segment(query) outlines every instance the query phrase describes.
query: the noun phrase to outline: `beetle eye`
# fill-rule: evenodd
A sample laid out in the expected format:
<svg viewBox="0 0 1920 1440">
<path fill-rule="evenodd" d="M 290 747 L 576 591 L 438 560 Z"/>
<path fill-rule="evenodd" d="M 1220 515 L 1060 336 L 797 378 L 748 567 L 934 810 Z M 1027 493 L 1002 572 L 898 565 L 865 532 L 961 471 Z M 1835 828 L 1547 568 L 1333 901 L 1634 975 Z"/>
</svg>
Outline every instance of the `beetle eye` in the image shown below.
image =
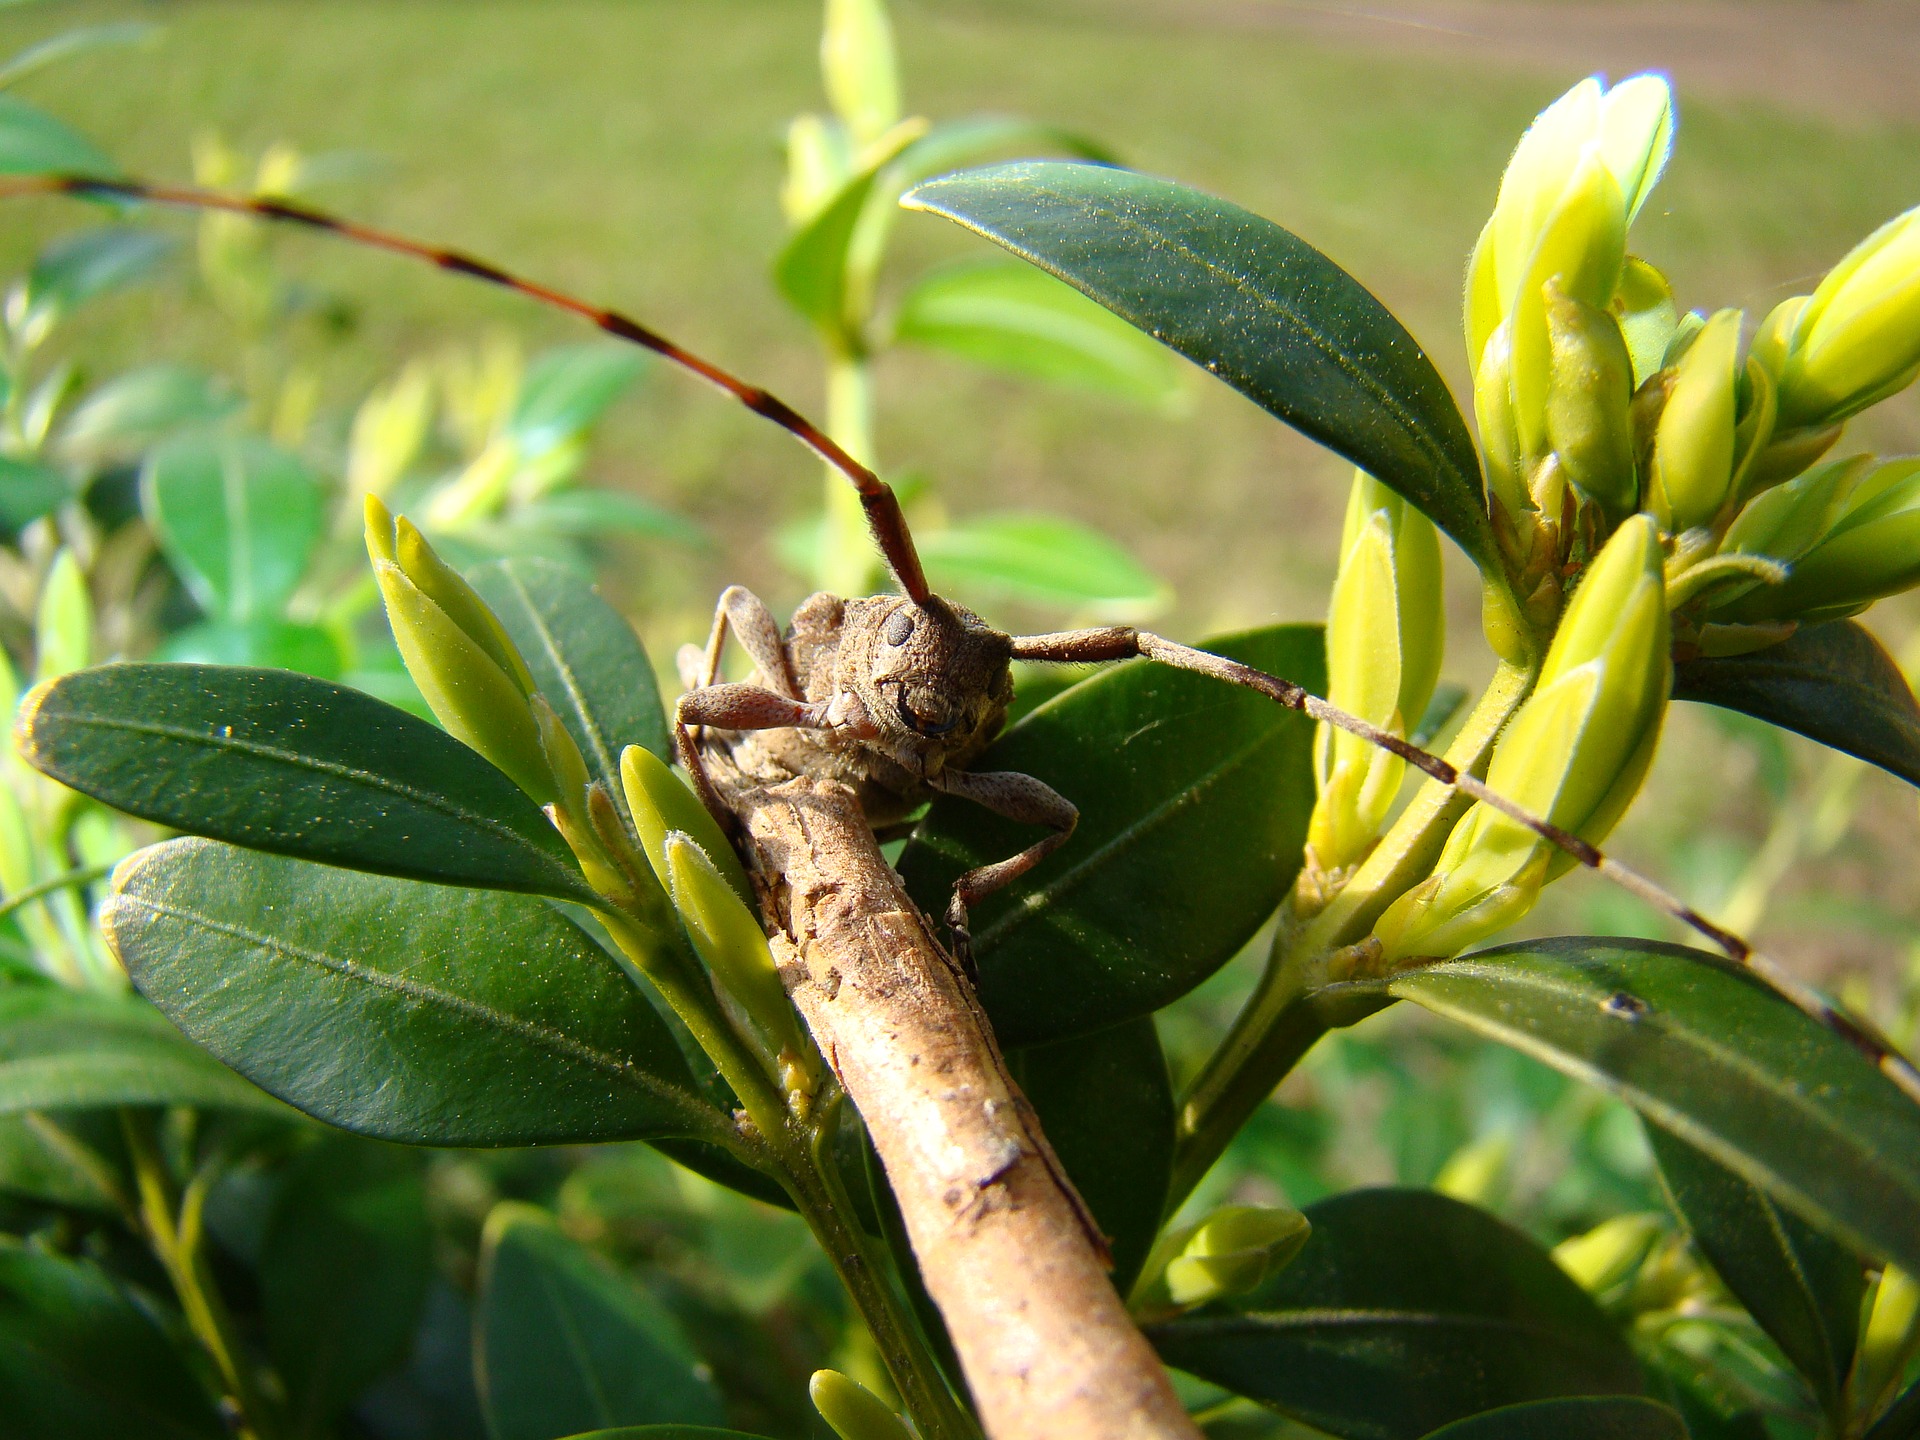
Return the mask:
<svg viewBox="0 0 1920 1440">
<path fill-rule="evenodd" d="M 958 709 L 949 705 L 936 691 L 925 687 L 915 687 L 900 691 L 897 704 L 902 720 L 914 731 L 923 737 L 934 738 L 954 730 L 960 718 Z"/>
<path fill-rule="evenodd" d="M 912 636 L 914 629 L 914 619 L 910 610 L 904 607 L 894 610 L 884 623 L 881 637 L 886 645 L 896 647 L 903 645 Z"/>
</svg>

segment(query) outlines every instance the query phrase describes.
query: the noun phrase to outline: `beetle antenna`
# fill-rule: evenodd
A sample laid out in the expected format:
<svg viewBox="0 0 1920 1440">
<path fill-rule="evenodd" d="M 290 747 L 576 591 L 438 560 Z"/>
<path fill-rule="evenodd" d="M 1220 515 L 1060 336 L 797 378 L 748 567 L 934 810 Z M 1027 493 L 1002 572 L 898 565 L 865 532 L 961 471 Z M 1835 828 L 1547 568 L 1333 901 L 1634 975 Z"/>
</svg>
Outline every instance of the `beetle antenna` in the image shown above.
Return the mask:
<svg viewBox="0 0 1920 1440">
<path fill-rule="evenodd" d="M 585 319 L 611 336 L 652 351 L 731 395 L 749 410 L 779 426 L 848 479 L 858 491 L 872 537 L 900 588 L 919 606 L 933 596 L 895 492 L 871 469 L 854 458 L 825 431 L 769 391 L 748 383 L 621 312 L 596 305 L 464 253 L 341 218 L 274 196 L 243 197 L 208 190 L 62 174 L 0 177 L 0 198 L 45 194 L 128 201 L 241 214 L 329 233 L 370 247 L 423 260 L 442 269 L 499 286 Z"/>
</svg>

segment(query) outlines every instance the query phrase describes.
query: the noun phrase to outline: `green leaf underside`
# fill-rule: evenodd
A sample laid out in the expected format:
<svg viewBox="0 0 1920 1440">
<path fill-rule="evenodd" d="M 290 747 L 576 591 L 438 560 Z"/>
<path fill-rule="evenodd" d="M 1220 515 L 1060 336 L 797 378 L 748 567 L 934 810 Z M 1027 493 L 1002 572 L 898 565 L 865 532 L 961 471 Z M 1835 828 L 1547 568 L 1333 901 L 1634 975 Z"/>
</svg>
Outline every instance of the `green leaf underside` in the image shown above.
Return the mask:
<svg viewBox="0 0 1920 1440">
<path fill-rule="evenodd" d="M 1274 912 L 1300 862 L 1313 795 L 1310 723 L 1259 695 L 1166 667 L 1136 662 L 1102 672 L 1034 710 L 969 767 L 977 772 L 1012 770 L 1040 777 L 1081 809 L 1080 824 L 1071 840 L 1025 879 L 976 906 L 971 914 L 981 997 L 1003 1044 L 1019 1047 L 1086 1033 L 1149 1013 L 1189 990 L 1231 957 Z M 954 879 L 967 868 L 1009 857 L 1040 837 L 1037 829 L 998 818 L 975 804 L 943 797 L 937 801 L 899 863 L 911 893 L 932 914 L 943 912 Z M 1318 689 L 1324 684 L 1324 646 L 1318 627 L 1281 626 L 1209 642 L 1209 648 Z"/>
<path fill-rule="evenodd" d="M 1694 659 L 1675 665 L 1674 697 L 1734 710 L 1785 728 L 1876 765 L 1914 785 L 1920 785 L 1920 706 L 1897 664 L 1867 629 L 1851 619 L 1804 628 L 1776 646 L 1736 657 Z"/>
<path fill-rule="evenodd" d="M 476 1369 L 491 1440 L 546 1440 L 593 1427 L 684 1421 L 698 1424 L 725 1419 L 720 1398 L 675 1321 L 649 1294 L 607 1270 L 591 1252 L 561 1233 L 548 1217 L 529 1206 L 502 1206 L 489 1220 L 482 1258 L 482 1294 L 476 1334 Z"/>
<path fill-rule="evenodd" d="M 1506 1407 L 1458 1421 L 1433 1432 L 1426 1440 L 1688 1440 L 1688 1430 L 1679 1413 L 1661 1403 L 1638 1397 L 1612 1396 L 1567 1398 Z"/>
<path fill-rule="evenodd" d="M 1403 974 L 1385 988 L 1617 1096 L 1824 1231 L 1860 1252 L 1920 1270 L 1920 1110 L 1846 1041 L 1725 960 L 1683 947 L 1644 941 L 1572 937 L 1499 947 Z"/>
<path fill-rule="evenodd" d="M 0 1426 L 11 1440 L 217 1440 L 228 1434 L 180 1356 L 154 1320 L 95 1265 L 48 1254 L 0 1237 Z"/>
<path fill-rule="evenodd" d="M 1176 407 L 1185 391 L 1179 362 L 1135 328 L 1055 278 L 1030 266 L 989 259 L 968 261 L 938 269 L 921 278 L 904 298 L 895 320 L 895 339 L 942 350 L 984 366 L 1113 395 L 1156 408 Z"/>
<path fill-rule="evenodd" d="M 1737 1176 L 1670 1133 L 1650 1127 L 1648 1135 L 1669 1192 L 1698 1245 L 1723 1282 L 1808 1381 L 1824 1412 L 1835 1417 L 1844 1414 L 1842 1394 L 1856 1346 L 1865 1280 L 1860 1260 Z"/>
<path fill-rule="evenodd" d="M 330 1434 L 337 1415 L 372 1383 L 399 1365 L 413 1340 L 432 1272 L 432 1240 L 418 1154 L 336 1135 L 298 1155 L 282 1178 L 268 1222 L 259 1268 L 267 1340 L 277 1371 L 287 1387 L 289 1408 L 311 1435 Z"/>
<path fill-rule="evenodd" d="M 1014 1053 L 1009 1059 L 1015 1077 L 1041 1120 L 1042 1128 L 1111 1246 L 1113 1284 L 1125 1295 L 1144 1262 L 1159 1228 L 1172 1168 L 1175 1112 L 1171 1081 L 1153 1018 L 1143 1017 L 1097 1033 Z"/>
<path fill-rule="evenodd" d="M 1440 1426 L 1499 1406 L 1566 1396 L 1634 1394 L 1644 1389 L 1639 1363 L 1611 1322 L 1540 1246 L 1486 1212 L 1429 1191 L 1378 1189 L 1347 1192 L 1307 1208 L 1313 1231 L 1297 1259 L 1233 1306 L 1215 1304 L 1150 1329 L 1150 1337 L 1166 1362 L 1335 1435 L 1356 1440 L 1415 1440 Z"/>
<path fill-rule="evenodd" d="M 50 986 L 0 987 L 0 1114 L 113 1106 L 186 1106 L 257 1111 L 291 1119 L 284 1106 L 183 1039 L 165 1017 L 137 997 L 91 994 Z"/>
<path fill-rule="evenodd" d="M 190 1037 L 268 1091 L 322 1120 L 362 1134 L 422 1145 L 493 1146 L 628 1139 L 700 1133 L 708 1121 L 682 1057 L 665 1025 L 604 950 L 542 899 L 493 891 L 472 891 L 367 875 L 191 839 L 151 846 L 123 863 L 101 922 L 136 985 Z"/>
<path fill-rule="evenodd" d="M 1484 504 L 1476 449 L 1443 380 L 1405 328 L 1353 277 L 1286 229 L 1230 203 L 1164 180 L 1096 165 L 1024 161 L 964 172 L 919 185 L 903 203 L 950 218 L 1070 283 L 1126 320 L 1208 370 L 1278 417 L 1370 472 L 1428 514 L 1488 573 L 1500 573 L 1500 560 Z"/>
<path fill-rule="evenodd" d="M 480 565 L 469 578 L 524 656 L 539 691 L 553 707 L 580 750 L 593 776 L 605 782 L 617 803 L 625 804 L 618 759 L 627 745 L 639 745 L 665 760 L 671 760 L 669 732 L 653 667 L 633 627 L 608 604 L 588 581 L 552 562 L 516 558 Z"/>
<path fill-rule="evenodd" d="M 23 754 L 37 768 L 115 808 L 180 830 L 253 848 L 408 878 L 583 898 L 591 896 L 563 840 L 534 803 L 486 759 L 427 722 L 365 694 L 312 677 L 272 669 L 140 663 L 104 666 L 65 675 L 30 699 L 19 723 Z"/>
</svg>

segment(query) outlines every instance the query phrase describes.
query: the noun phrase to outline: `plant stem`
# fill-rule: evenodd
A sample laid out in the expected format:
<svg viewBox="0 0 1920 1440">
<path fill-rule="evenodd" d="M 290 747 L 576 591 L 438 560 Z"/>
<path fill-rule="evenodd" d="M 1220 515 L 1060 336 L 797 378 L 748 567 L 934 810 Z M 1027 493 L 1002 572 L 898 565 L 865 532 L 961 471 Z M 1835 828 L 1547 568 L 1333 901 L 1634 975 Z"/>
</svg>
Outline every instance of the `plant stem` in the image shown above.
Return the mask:
<svg viewBox="0 0 1920 1440">
<path fill-rule="evenodd" d="M 1345 886 L 1316 915 L 1296 916 L 1292 899 L 1274 942 L 1267 969 L 1225 1038 L 1197 1075 L 1179 1112 L 1174 1170 L 1167 1208 L 1169 1215 L 1187 1198 L 1242 1126 L 1322 1035 L 1379 1007 L 1376 1001 L 1362 998 L 1356 1006 L 1324 1004 L 1329 960 L 1339 949 L 1363 941 L 1386 906 L 1426 876 L 1468 801 L 1452 788 L 1431 781 L 1421 789 Z M 1480 773 L 1497 736 L 1533 686 L 1535 670 L 1502 665 L 1444 757 L 1460 770 Z"/>
<path fill-rule="evenodd" d="M 864 596 L 872 590 L 877 566 L 859 495 L 831 465 L 825 473 L 824 516 L 816 581 L 822 589 L 844 596 Z M 873 392 L 870 366 L 863 357 L 832 353 L 827 368 L 827 431 L 848 453 L 863 464 L 874 465 Z"/>
<path fill-rule="evenodd" d="M 119 1116 L 133 1164 L 138 1194 L 138 1217 L 151 1248 L 168 1275 L 188 1325 L 212 1361 L 228 1399 L 237 1414 L 237 1433 L 253 1440 L 269 1440 L 274 1433 L 267 1406 L 247 1366 L 228 1311 L 210 1273 L 201 1244 L 201 1213 L 211 1179 L 210 1170 L 194 1177 L 176 1205 L 171 1178 L 155 1137 L 151 1117 L 122 1109 Z"/>
</svg>

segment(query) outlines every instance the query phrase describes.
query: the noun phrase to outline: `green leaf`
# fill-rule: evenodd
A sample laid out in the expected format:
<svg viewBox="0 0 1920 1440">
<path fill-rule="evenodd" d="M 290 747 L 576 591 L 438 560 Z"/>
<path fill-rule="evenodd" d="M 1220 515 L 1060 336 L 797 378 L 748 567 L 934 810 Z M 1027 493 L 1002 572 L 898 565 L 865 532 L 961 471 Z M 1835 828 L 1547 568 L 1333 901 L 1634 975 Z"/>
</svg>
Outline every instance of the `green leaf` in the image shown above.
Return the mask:
<svg viewBox="0 0 1920 1440">
<path fill-rule="evenodd" d="M 268 1348 L 287 1391 L 287 1402 L 304 1435 L 330 1435 L 334 1419 L 369 1385 L 397 1367 L 413 1340 L 432 1272 L 432 1242 L 418 1157 L 410 1152 L 333 1135 L 303 1152 L 283 1173 L 266 1228 L 258 1267 Z"/>
<path fill-rule="evenodd" d="M 120 174 L 119 168 L 88 139 L 44 111 L 13 96 L 0 93 L 0 174 L 56 173 L 111 178 Z"/>
<path fill-rule="evenodd" d="M 1805 627 L 1780 644 L 1737 657 L 1689 659 L 1674 666 L 1674 697 L 1737 711 L 1798 733 L 1876 765 L 1916 785 L 1920 785 L 1920 707 L 1903 673 L 1870 632 L 1852 620 Z"/>
<path fill-rule="evenodd" d="M 1633 1394 L 1643 1389 L 1639 1363 L 1611 1322 L 1540 1246 L 1484 1211 L 1428 1191 L 1379 1189 L 1346 1192 L 1307 1208 L 1313 1231 L 1296 1260 L 1235 1305 L 1214 1304 L 1150 1329 L 1149 1336 L 1168 1363 L 1348 1440 L 1414 1440 L 1445 1424 L 1500 1406 L 1567 1396 Z"/>
<path fill-rule="evenodd" d="M 1176 359 L 1129 324 L 1046 273 L 1029 266 L 989 259 L 965 261 L 935 270 L 921 278 L 903 299 L 893 327 L 896 340 L 936 348 L 988 367 L 1117 396 L 1162 411 L 1179 411 L 1187 399 L 1185 376 Z"/>
<path fill-rule="evenodd" d="M 1647 1133 L 1672 1199 L 1700 1249 L 1723 1282 L 1808 1381 L 1823 1411 L 1837 1420 L 1844 1418 L 1843 1391 L 1857 1345 L 1865 1276 L 1860 1260 L 1739 1177 L 1675 1136 L 1655 1127 Z"/>
<path fill-rule="evenodd" d="M 141 476 L 142 508 L 164 551 L 192 595 L 207 614 L 237 624 L 277 615 L 304 573 L 325 528 L 329 496 L 324 482 L 298 457 L 259 437 L 206 433 L 176 437 L 149 455 Z"/>
<path fill-rule="evenodd" d="M 172 237 L 152 230 L 127 227 L 99 227 L 64 236 L 48 246 L 37 258 L 28 279 L 27 298 L 31 309 L 67 312 L 100 295 L 144 279 L 176 246 Z"/>
<path fill-rule="evenodd" d="M 133 1301 L 95 1265 L 45 1253 L 0 1236 L 0 1414 L 9 1440 L 219 1440 L 228 1434 L 186 1364 L 147 1310 Z"/>
<path fill-rule="evenodd" d="M 1655 1401 L 1637 1397 L 1611 1396 L 1569 1398 L 1509 1406 L 1457 1421 L 1433 1432 L 1426 1440 L 1688 1440 L 1688 1429 L 1677 1411 Z"/>
<path fill-rule="evenodd" d="M 1277 416 L 1377 477 L 1433 519 L 1489 574 L 1504 573 L 1484 504 L 1477 452 L 1444 382 L 1412 336 L 1357 280 L 1290 232 L 1235 205 L 1170 182 L 1100 165 L 1025 161 L 965 172 L 919 185 L 902 203 L 950 218 L 1070 283 L 1126 320 L 1207 369 Z"/>
<path fill-rule="evenodd" d="M 1863 1440 L 1920 1440 L 1920 1383 L 1916 1383 L 1901 1395 L 1879 1418 L 1865 1435 Z"/>
<path fill-rule="evenodd" d="M 1024 879 L 976 906 L 971 917 L 981 996 L 1004 1045 L 1029 1045 L 1086 1033 L 1149 1013 L 1191 989 L 1229 959 L 1273 913 L 1299 867 L 1313 794 L 1310 723 L 1256 694 L 1171 668 L 1138 662 L 1105 670 L 1030 713 L 969 767 L 977 771 L 1014 770 L 1037 776 L 1082 809 L 1073 839 Z M 1038 838 L 1036 832 L 963 801 L 938 798 L 899 863 L 913 896 L 931 914 L 943 913 L 954 880 L 966 869 L 1009 857 Z M 1317 689 L 1323 684 L 1324 649 L 1319 627 L 1279 626 L 1210 643 L 1209 648 Z"/>
<path fill-rule="evenodd" d="M 852 318 L 848 311 L 848 254 L 874 186 L 880 166 L 872 165 L 851 177 L 825 206 L 791 237 L 774 262 L 773 276 L 780 293 L 805 317 L 827 336 L 843 341 L 851 335 Z"/>
<path fill-rule="evenodd" d="M 554 563 L 536 560 L 503 560 L 480 566 L 469 575 L 470 581 L 501 622 L 528 665 L 540 693 L 552 704 L 595 777 L 604 782 L 618 806 L 626 807 L 618 760 L 627 746 L 637 745 L 670 762 L 671 741 L 653 666 L 632 625 L 603 599 L 589 581 Z"/>
<path fill-rule="evenodd" d="M 0 986 L 0 1114 L 108 1106 L 176 1106 L 248 1110 L 291 1119 L 283 1106 L 183 1039 L 161 1014 L 136 997 L 93 994 L 49 986 Z"/>
<path fill-rule="evenodd" d="M 249 666 L 286 670 L 330 680 L 342 680 L 344 657 L 334 632 L 323 627 L 289 621 L 274 617 L 258 617 L 243 623 L 215 621 L 193 625 L 169 635 L 153 657 L 162 662 Z"/>
<path fill-rule="evenodd" d="M 902 189 L 968 165 L 980 163 L 996 155 L 1053 152 L 1105 164 L 1118 164 L 1115 154 L 1099 142 L 1065 127 L 1012 115 L 980 114 L 938 122 L 904 149 L 891 166 L 886 180 Z"/>
<path fill-rule="evenodd" d="M 1113 1284 L 1123 1296 L 1129 1290 L 1158 1234 L 1171 1174 L 1174 1143 L 1174 1101 L 1169 1072 L 1152 1017 L 1144 1017 L 1097 1033 L 1014 1053 L 1009 1057 L 1014 1076 L 1032 1104 L 1060 1160 L 1111 1244 Z"/>
<path fill-rule="evenodd" d="M 658 538 L 695 548 L 709 548 L 712 542 L 698 525 L 673 512 L 629 494 L 598 489 L 580 488 L 549 493 L 516 513 L 515 523 L 578 538 L 604 539 L 613 532 Z"/>
<path fill-rule="evenodd" d="M 925 533 L 918 540 L 919 551 L 938 589 L 1016 599 L 1078 612 L 1094 611 L 1110 619 L 1143 619 L 1165 607 L 1169 592 L 1131 554 L 1110 538 L 1073 522 L 1048 515 L 1006 514 L 977 517 Z"/>
<path fill-rule="evenodd" d="M 123 22 L 73 27 L 18 52 L 0 67 L 0 86 L 9 86 L 34 73 L 70 58 L 104 48 L 142 43 L 159 34 L 159 26 L 143 22 Z"/>
<path fill-rule="evenodd" d="M 1704 952 L 1647 941 L 1572 937 L 1499 947 L 1397 976 L 1386 988 L 1617 1096 L 1808 1221 L 1858 1251 L 1920 1271 L 1920 1110 L 1850 1044 L 1736 967 Z"/>
<path fill-rule="evenodd" d="M 482 1146 L 578 1142 L 700 1133 L 710 1122 L 673 1036 L 619 967 L 587 934 L 541 899 L 363 875 L 187 838 L 151 847 L 123 862 L 101 923 L 135 983 L 191 1038 L 270 1092 L 322 1120 L 362 1134 L 419 1144 Z"/>
<path fill-rule="evenodd" d="M 228 384 L 205 372 L 180 365 L 155 364 L 124 373 L 100 385 L 69 414 L 62 427 L 60 441 L 66 449 L 85 454 L 108 453 L 119 454 L 138 449 L 187 428 L 214 424 L 236 413 L 245 402 Z"/>
<path fill-rule="evenodd" d="M 33 693 L 21 709 L 16 732 L 22 757 L 49 775 L 118 809 L 177 829 L 250 847 L 398 876 L 589 899 L 592 895 L 553 825 L 512 781 L 463 744 L 421 719 L 345 687 L 288 671 L 200 665 L 121 664 L 74 672 Z"/>
<path fill-rule="evenodd" d="M 545 1213 L 521 1204 L 502 1204 L 488 1218 L 480 1261 L 482 1298 L 476 1328 L 476 1368 L 491 1440 L 547 1440 L 589 1428 L 677 1421 L 701 1424 L 725 1419 L 719 1396 L 675 1321 L 649 1294 L 608 1271 L 590 1251 L 564 1236 Z"/>
<path fill-rule="evenodd" d="M 109 1109 L 48 1113 L 34 1112 L 0 1115 L 0 1191 L 69 1209 L 114 1212 L 119 1207 L 103 1180 L 117 1176 L 123 1145 L 117 1111 Z"/>
<path fill-rule="evenodd" d="M 560 347 L 541 354 L 529 365 L 506 426 L 528 455 L 536 456 L 583 435 L 646 368 L 643 356 L 632 350 L 595 343 Z"/>
<path fill-rule="evenodd" d="M 72 492 L 65 474 L 29 459 L 0 455 L 0 531 L 13 535 L 35 520 L 54 511 L 71 498 Z"/>
</svg>

